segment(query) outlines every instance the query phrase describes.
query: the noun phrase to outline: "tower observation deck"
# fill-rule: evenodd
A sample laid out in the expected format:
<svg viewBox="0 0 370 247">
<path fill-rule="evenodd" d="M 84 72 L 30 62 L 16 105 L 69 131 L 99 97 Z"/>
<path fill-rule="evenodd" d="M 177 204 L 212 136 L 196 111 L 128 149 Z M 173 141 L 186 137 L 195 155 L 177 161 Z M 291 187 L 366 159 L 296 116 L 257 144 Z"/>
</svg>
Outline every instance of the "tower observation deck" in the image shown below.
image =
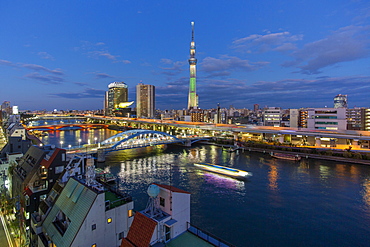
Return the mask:
<svg viewBox="0 0 370 247">
<path fill-rule="evenodd" d="M 189 92 L 188 97 L 188 109 L 197 109 L 198 107 L 198 96 L 196 93 L 196 68 L 197 60 L 195 57 L 195 51 L 194 32 L 194 22 L 191 22 L 192 28 L 192 39 L 190 45 L 190 57 L 189 61 L 190 71 Z"/>
</svg>

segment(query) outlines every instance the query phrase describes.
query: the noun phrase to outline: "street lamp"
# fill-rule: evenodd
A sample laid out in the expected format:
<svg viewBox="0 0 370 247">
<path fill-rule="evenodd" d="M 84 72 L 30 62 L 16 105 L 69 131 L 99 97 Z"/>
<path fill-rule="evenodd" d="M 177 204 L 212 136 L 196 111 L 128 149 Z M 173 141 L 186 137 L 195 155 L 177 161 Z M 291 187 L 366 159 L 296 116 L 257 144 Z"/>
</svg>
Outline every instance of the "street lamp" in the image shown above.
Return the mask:
<svg viewBox="0 0 370 247">
<path fill-rule="evenodd" d="M 71 149 L 71 145 L 68 145 L 69 151 Z"/>
<path fill-rule="evenodd" d="M 97 137 L 94 137 L 95 143 L 95 145 L 97 141 Z"/>
<path fill-rule="evenodd" d="M 60 141 L 61 148 L 63 148 L 62 145 L 63 145 L 63 141 Z"/>
<path fill-rule="evenodd" d="M 81 141 L 83 140 L 79 139 L 78 141 L 79 143 L 79 147 L 81 147 Z"/>
</svg>

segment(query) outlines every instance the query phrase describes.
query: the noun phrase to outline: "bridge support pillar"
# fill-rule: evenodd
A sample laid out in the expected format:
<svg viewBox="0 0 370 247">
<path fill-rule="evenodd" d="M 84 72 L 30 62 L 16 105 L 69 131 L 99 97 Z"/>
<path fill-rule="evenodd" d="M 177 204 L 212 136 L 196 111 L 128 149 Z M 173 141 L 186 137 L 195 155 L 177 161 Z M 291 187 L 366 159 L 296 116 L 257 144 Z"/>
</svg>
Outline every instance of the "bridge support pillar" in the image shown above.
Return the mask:
<svg viewBox="0 0 370 247">
<path fill-rule="evenodd" d="M 191 147 L 191 140 L 187 140 L 184 142 L 184 146 L 189 147 Z"/>
<path fill-rule="evenodd" d="M 105 162 L 105 151 L 101 149 L 98 149 L 97 152 L 97 161 L 100 162 Z"/>
</svg>

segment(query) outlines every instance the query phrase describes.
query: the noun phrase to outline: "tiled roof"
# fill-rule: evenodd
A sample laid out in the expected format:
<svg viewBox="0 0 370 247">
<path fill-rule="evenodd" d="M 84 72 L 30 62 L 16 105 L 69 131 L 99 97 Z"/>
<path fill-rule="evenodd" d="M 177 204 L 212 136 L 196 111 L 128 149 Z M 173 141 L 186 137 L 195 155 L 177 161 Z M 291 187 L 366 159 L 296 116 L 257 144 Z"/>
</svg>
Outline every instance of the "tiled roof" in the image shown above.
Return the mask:
<svg viewBox="0 0 370 247">
<path fill-rule="evenodd" d="M 125 238 L 123 238 L 121 243 L 120 247 L 135 247 L 135 245 L 134 245 Z"/>
<path fill-rule="evenodd" d="M 191 193 L 178 188 L 173 186 L 161 184 L 153 183 L 154 184 L 160 187 L 164 188 L 173 192 L 181 193 L 190 194 L 191 194 Z"/>
<path fill-rule="evenodd" d="M 134 219 L 130 228 L 126 239 L 122 241 L 121 246 L 122 247 L 129 247 L 133 246 L 138 247 L 148 247 L 150 243 L 155 228 L 157 224 L 155 221 L 139 212 L 137 212 L 134 217 Z M 128 245 L 128 244 L 132 244 L 133 245 Z"/>
</svg>

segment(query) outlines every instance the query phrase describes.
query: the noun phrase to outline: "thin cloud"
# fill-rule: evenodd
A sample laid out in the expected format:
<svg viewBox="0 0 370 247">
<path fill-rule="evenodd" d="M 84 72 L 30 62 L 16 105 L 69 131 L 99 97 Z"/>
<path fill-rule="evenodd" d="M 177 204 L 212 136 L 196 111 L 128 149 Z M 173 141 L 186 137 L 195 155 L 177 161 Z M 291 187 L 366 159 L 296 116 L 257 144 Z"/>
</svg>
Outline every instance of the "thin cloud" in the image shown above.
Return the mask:
<svg viewBox="0 0 370 247">
<path fill-rule="evenodd" d="M 103 42 L 92 43 L 88 41 L 83 41 L 81 42 L 81 46 L 77 47 L 74 48 L 75 51 L 81 51 L 91 58 L 97 59 L 101 58 L 105 58 L 110 60 L 115 63 L 120 63 L 129 64 L 132 62 L 126 59 L 122 60 L 119 59 L 121 55 L 115 55 L 108 51 L 108 50 L 105 43 Z"/>
<path fill-rule="evenodd" d="M 57 76 L 49 75 L 41 75 L 40 73 L 34 72 L 35 73 L 28 74 L 24 76 L 26 78 L 49 84 L 60 84 L 65 80 L 62 78 Z"/>
<path fill-rule="evenodd" d="M 64 72 L 59 69 L 50 69 L 40 65 L 34 64 L 15 63 L 5 60 L 0 60 L 0 65 L 8 66 L 18 68 L 24 68 L 40 72 L 40 71 L 50 73 L 55 75 L 62 76 L 64 75 Z"/>
<path fill-rule="evenodd" d="M 306 44 L 303 48 L 292 53 L 293 61 L 289 61 L 282 64 L 283 67 L 295 67 L 301 69 L 297 72 L 304 74 L 319 74 L 323 68 L 331 66 L 344 62 L 352 61 L 367 57 L 369 56 L 370 36 L 370 26 L 346 26 L 348 27 L 341 28 L 325 38 L 311 43 Z"/>
<path fill-rule="evenodd" d="M 54 60 L 54 57 L 46 52 L 38 52 L 37 55 L 41 57 L 43 59 Z"/>
<path fill-rule="evenodd" d="M 60 69 L 56 69 L 52 70 L 40 65 L 32 64 L 22 64 L 21 67 L 29 69 L 36 71 L 42 71 L 53 74 L 57 75 L 61 76 L 59 75 L 64 75 L 64 74 Z"/>
<path fill-rule="evenodd" d="M 89 84 L 85 83 L 79 82 L 75 82 L 73 83 L 79 86 L 86 86 Z"/>
<path fill-rule="evenodd" d="M 200 64 L 202 71 L 209 73 L 213 76 L 222 75 L 222 76 L 229 75 L 231 71 L 246 71 L 244 72 L 254 71 L 262 68 L 268 65 L 270 62 L 251 62 L 248 60 L 244 60 L 237 57 L 229 56 L 225 55 L 220 58 L 208 57 L 204 58 Z"/>
<path fill-rule="evenodd" d="M 109 75 L 105 73 L 96 73 L 95 75 L 95 79 L 101 79 L 112 78 L 116 78 L 113 76 Z"/>
<path fill-rule="evenodd" d="M 117 60 L 117 56 L 118 57 L 120 56 L 113 55 L 106 51 L 91 51 L 87 53 L 89 54 L 89 56 L 94 58 L 103 57 L 104 57 L 111 60 Z"/>
<path fill-rule="evenodd" d="M 303 39 L 303 35 L 293 35 L 289 32 L 281 32 L 277 33 L 269 33 L 264 35 L 256 34 L 251 35 L 246 37 L 235 40 L 232 44 L 232 48 L 242 51 L 250 53 L 251 52 L 265 52 L 273 50 L 280 51 L 294 50 L 296 47 L 294 43 Z"/>
<path fill-rule="evenodd" d="M 86 88 L 83 92 L 71 93 L 61 93 L 49 94 L 52 96 L 56 96 L 62 98 L 71 99 L 75 99 L 92 98 L 100 98 L 104 97 L 105 91 L 103 90 L 99 90 L 91 88 Z"/>
<path fill-rule="evenodd" d="M 0 65 L 8 66 L 13 67 L 17 67 L 17 65 L 9 61 L 5 60 L 0 60 Z"/>
<path fill-rule="evenodd" d="M 180 74 L 180 73 L 185 70 L 182 68 L 186 63 L 182 61 L 177 61 L 175 62 L 169 59 L 161 59 L 161 63 L 168 64 L 168 65 L 172 65 L 172 67 L 160 67 L 162 70 L 161 74 L 164 74 L 170 76 L 174 76 Z"/>
</svg>

